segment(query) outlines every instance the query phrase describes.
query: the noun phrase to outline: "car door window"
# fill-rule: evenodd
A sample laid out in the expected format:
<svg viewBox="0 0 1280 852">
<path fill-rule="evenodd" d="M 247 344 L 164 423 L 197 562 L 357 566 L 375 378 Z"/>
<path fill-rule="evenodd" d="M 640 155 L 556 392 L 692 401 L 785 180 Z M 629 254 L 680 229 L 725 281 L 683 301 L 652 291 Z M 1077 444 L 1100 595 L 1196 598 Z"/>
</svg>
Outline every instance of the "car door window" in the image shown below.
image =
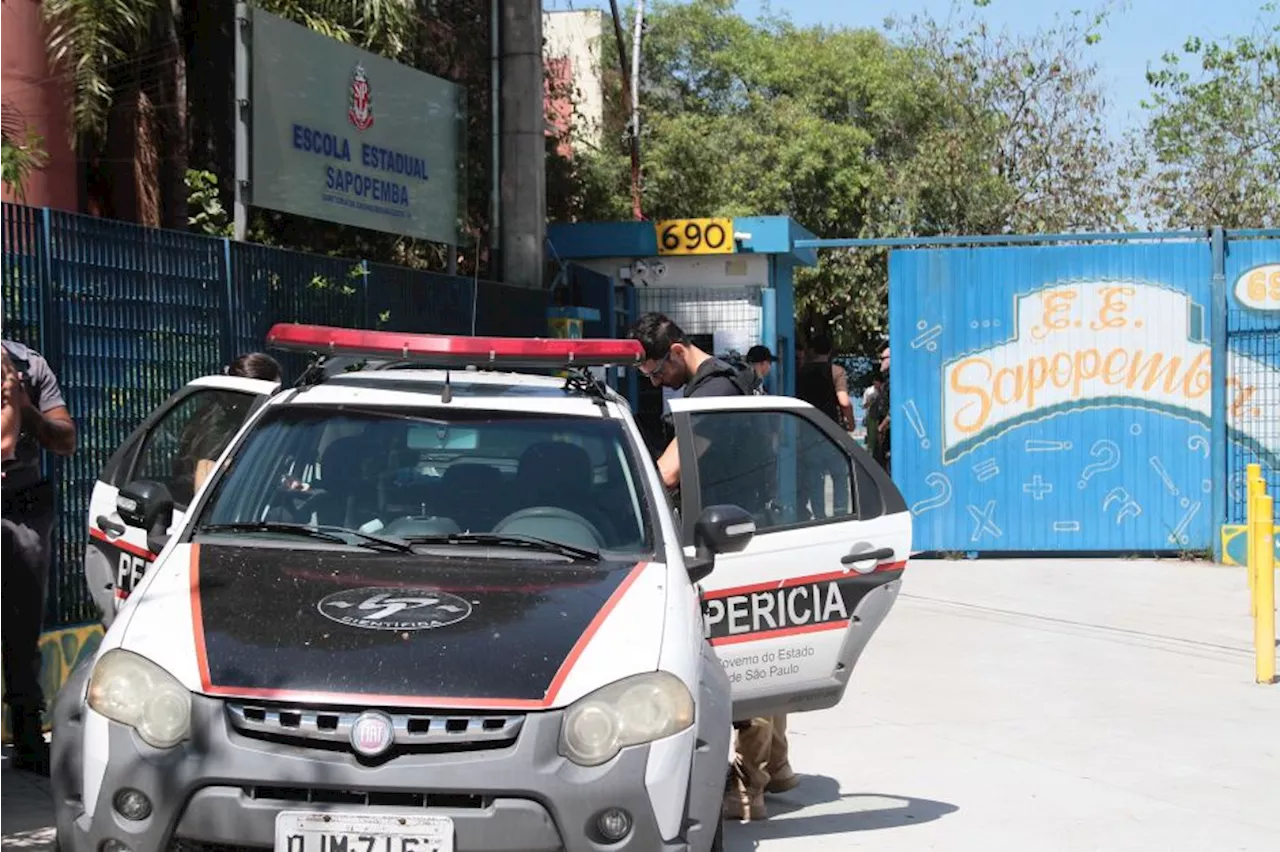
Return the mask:
<svg viewBox="0 0 1280 852">
<path fill-rule="evenodd" d="M 695 412 L 690 414 L 701 506 L 734 503 L 754 515 L 758 532 L 856 519 L 858 512 L 853 462 L 840 446 L 814 422 L 789 410 Z"/>
<path fill-rule="evenodd" d="M 696 544 L 697 517 L 711 504 L 735 504 L 753 514 L 757 531 L 743 550 L 717 554 L 712 572 L 698 581 L 704 608 L 704 633 L 729 676 L 734 719 L 827 709 L 841 702 L 853 668 L 897 597 L 902 573 L 911 549 L 911 516 L 892 481 L 837 425 L 815 408 L 791 397 L 695 397 L 672 402 L 673 422 L 679 442 L 683 499 L 682 543 Z"/>
<path fill-rule="evenodd" d="M 216 460 L 249 413 L 255 399 L 252 394 L 218 389 L 196 391 L 167 412 L 149 431 L 140 450 L 130 480 L 157 480 L 169 489 L 176 507 L 183 508 L 189 505 L 208 467 Z"/>
</svg>

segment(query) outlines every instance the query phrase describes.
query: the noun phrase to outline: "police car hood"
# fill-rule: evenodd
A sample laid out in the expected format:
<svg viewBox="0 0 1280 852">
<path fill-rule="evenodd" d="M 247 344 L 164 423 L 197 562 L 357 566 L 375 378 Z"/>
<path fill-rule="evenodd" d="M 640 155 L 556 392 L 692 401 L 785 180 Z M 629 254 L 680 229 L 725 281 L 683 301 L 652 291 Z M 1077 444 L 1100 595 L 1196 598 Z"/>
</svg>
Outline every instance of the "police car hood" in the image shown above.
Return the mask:
<svg viewBox="0 0 1280 852">
<path fill-rule="evenodd" d="M 552 558 L 485 558 L 483 550 L 458 558 L 413 554 L 201 544 L 175 548 L 135 604 L 120 644 L 159 663 L 193 690 L 204 694 L 290 701 L 426 706 L 559 707 L 613 680 L 658 667 L 665 595 L 660 566 L 617 559 L 571 564 Z"/>
</svg>

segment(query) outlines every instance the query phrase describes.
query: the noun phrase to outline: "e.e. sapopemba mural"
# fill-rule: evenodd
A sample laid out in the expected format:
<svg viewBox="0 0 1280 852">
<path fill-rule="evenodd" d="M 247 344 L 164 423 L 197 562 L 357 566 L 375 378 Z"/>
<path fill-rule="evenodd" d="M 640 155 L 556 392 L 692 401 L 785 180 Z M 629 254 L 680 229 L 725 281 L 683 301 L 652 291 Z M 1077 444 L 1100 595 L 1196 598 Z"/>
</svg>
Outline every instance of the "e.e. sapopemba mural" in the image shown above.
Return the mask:
<svg viewBox="0 0 1280 852">
<path fill-rule="evenodd" d="M 893 472 L 914 513 L 919 548 L 932 551 L 1203 551 L 1210 547 L 1215 526 L 1211 508 L 1215 485 L 1211 451 L 1214 376 L 1210 315 L 1210 258 L 1206 242 L 1153 245 L 1066 246 L 896 251 L 891 258 L 890 304 L 892 348 Z M 1252 409 L 1239 400 L 1257 390 L 1238 381 L 1229 384 L 1232 438 L 1274 455 L 1266 430 L 1246 421 Z"/>
</svg>

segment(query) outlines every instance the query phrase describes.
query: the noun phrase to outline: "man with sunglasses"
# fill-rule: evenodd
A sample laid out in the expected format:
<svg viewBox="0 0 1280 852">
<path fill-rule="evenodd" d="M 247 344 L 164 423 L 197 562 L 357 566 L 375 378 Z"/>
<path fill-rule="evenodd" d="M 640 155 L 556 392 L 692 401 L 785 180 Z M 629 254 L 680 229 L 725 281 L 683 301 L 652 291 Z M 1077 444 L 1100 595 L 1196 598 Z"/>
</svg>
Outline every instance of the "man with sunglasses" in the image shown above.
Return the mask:
<svg viewBox="0 0 1280 852">
<path fill-rule="evenodd" d="M 684 397 L 751 394 L 751 388 L 744 383 L 738 369 L 695 346 L 676 323 L 661 313 L 652 312 L 642 316 L 629 332 L 629 337 L 638 340 L 644 347 L 646 358 L 639 367 L 639 372 L 657 387 L 681 390 Z M 664 485 L 669 489 L 677 489 L 680 477 L 679 459 L 676 443 L 673 438 L 656 461 Z"/>
<path fill-rule="evenodd" d="M 684 396 L 752 395 L 754 382 L 742 370 L 712 356 L 693 344 L 678 325 L 661 313 L 647 313 L 633 327 L 628 335 L 642 343 L 646 356 L 638 371 L 658 387 L 682 390 Z M 722 814 L 724 818 L 746 821 L 767 819 L 764 792 L 784 792 L 799 783 L 789 764 L 785 716 L 754 718 L 733 724 L 736 731 L 734 764 L 726 785 Z M 768 455 L 766 436 L 709 434 L 706 452 L 760 458 Z M 663 482 L 668 489 L 677 490 L 680 479 L 680 462 L 674 437 L 656 462 Z M 742 493 L 739 500 L 725 494 L 725 501 L 751 506 L 761 504 L 763 495 Z M 745 491 L 759 490 L 744 482 L 735 482 L 734 487 Z M 712 470 L 719 465 L 708 463 Z"/>
</svg>

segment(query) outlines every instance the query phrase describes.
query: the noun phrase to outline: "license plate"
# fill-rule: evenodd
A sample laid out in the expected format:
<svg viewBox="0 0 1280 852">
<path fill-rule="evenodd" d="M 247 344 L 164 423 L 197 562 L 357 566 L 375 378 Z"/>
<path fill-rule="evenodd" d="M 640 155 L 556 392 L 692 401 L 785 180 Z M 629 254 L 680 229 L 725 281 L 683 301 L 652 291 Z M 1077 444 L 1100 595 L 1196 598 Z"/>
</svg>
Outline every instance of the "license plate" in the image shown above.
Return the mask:
<svg viewBox="0 0 1280 852">
<path fill-rule="evenodd" d="M 454 852 L 453 820 L 446 817 L 419 815 L 400 816 L 381 814 L 327 813 L 286 811 L 278 814 L 275 824 L 275 852 Z"/>
</svg>

